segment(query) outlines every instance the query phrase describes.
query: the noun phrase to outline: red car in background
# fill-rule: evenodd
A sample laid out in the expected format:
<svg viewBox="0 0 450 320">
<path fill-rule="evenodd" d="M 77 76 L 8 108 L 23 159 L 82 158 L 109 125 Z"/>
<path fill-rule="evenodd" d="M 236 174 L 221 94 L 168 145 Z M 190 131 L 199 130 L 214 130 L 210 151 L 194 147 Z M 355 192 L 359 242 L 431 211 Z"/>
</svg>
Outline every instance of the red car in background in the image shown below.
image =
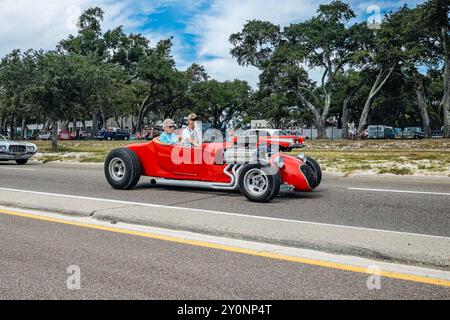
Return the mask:
<svg viewBox="0 0 450 320">
<path fill-rule="evenodd" d="M 277 129 L 251 129 L 243 132 L 237 135 L 232 137 L 232 142 L 238 142 L 242 138 L 253 136 L 256 136 L 259 132 L 259 139 L 260 143 L 265 143 L 268 145 L 277 145 L 280 151 L 285 151 L 289 152 L 296 149 L 304 148 L 304 138 L 299 136 L 294 135 L 290 135 L 281 130 Z"/>
<path fill-rule="evenodd" d="M 74 140 L 76 138 L 76 134 L 72 132 L 68 131 L 60 131 L 60 133 L 58 135 L 58 139 L 61 140 Z"/>
</svg>

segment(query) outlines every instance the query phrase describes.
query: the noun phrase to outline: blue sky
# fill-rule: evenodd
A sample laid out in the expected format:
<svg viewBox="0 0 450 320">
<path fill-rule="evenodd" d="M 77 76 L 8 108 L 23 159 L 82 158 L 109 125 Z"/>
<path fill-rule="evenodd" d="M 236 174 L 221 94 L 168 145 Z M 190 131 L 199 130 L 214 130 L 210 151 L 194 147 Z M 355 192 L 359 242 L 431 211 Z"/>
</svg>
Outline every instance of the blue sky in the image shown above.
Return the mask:
<svg viewBox="0 0 450 320">
<path fill-rule="evenodd" d="M 235 60 L 229 55 L 230 45 L 228 41 L 229 35 L 240 30 L 245 22 L 250 19 L 268 20 L 281 25 L 285 25 L 307 19 L 314 15 L 319 4 L 331 1 L 302 0 L 97 0 L 0 0 L 0 57 L 14 48 L 35 48 L 52 49 L 59 40 L 76 31 L 75 22 L 80 13 L 90 6 L 99 5 L 106 11 L 104 29 L 113 28 L 122 24 L 127 32 L 142 33 L 150 39 L 152 44 L 163 38 L 174 36 L 174 56 L 180 69 L 185 68 L 194 62 L 204 65 L 211 76 L 220 80 L 231 80 L 237 77 L 248 81 L 255 87 L 259 71 L 251 67 L 246 68 L 238 66 Z M 376 12 L 366 13 L 369 8 L 379 8 L 382 13 L 399 7 L 406 2 L 411 6 L 424 1 L 406 1 L 388 0 L 380 1 L 354 0 L 349 2 L 358 15 L 358 20 L 365 20 Z M 310 70 L 311 78 L 317 78 L 321 70 Z"/>
</svg>

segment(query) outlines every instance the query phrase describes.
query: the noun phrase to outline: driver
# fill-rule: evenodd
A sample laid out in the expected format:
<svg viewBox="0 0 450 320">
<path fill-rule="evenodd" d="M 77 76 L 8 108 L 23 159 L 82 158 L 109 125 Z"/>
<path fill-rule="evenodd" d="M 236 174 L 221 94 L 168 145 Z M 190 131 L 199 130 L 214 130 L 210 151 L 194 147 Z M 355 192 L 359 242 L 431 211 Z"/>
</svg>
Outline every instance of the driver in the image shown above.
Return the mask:
<svg viewBox="0 0 450 320">
<path fill-rule="evenodd" d="M 199 147 L 200 147 L 201 141 L 201 137 L 200 139 L 196 128 L 196 123 L 199 119 L 199 117 L 195 114 L 190 114 L 188 117 L 188 125 L 183 131 L 182 135 L 182 139 L 181 141 L 183 146 L 192 147 L 192 146 Z"/>
</svg>

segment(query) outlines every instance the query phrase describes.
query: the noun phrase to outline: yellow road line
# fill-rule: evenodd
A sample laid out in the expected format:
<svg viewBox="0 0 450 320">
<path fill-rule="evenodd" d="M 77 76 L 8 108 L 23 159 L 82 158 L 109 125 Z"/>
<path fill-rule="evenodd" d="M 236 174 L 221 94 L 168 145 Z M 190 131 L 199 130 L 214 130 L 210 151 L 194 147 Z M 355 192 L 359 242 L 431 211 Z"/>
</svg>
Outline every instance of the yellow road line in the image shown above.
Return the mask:
<svg viewBox="0 0 450 320">
<path fill-rule="evenodd" d="M 371 275 L 374 274 L 366 268 L 312 259 L 289 256 L 273 253 L 235 247 L 205 242 L 203 241 L 190 240 L 168 236 L 136 231 L 121 229 L 110 227 L 91 224 L 81 223 L 53 218 L 18 212 L 4 210 L 0 210 L 0 214 L 29 218 L 37 220 L 68 225 L 111 232 L 172 242 L 176 243 L 231 252 L 267 258 L 304 264 L 334 269 Z M 381 271 L 380 276 L 390 278 L 428 284 L 447 287 L 450 287 L 450 281 L 446 280 L 408 274 L 386 271 Z"/>
</svg>

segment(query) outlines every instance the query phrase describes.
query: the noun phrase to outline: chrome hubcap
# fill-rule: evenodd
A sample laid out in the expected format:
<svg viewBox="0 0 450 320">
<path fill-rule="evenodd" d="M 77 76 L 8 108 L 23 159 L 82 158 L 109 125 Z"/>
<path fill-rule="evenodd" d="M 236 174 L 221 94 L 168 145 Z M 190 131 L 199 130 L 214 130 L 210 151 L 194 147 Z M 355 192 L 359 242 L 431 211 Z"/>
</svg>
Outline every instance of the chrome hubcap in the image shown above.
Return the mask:
<svg viewBox="0 0 450 320">
<path fill-rule="evenodd" d="M 259 196 L 265 193 L 269 185 L 267 176 L 262 170 L 258 169 L 253 169 L 246 173 L 246 174 L 244 178 L 246 189 L 247 187 L 248 192 L 256 196 Z"/>
<path fill-rule="evenodd" d="M 112 160 L 109 165 L 109 170 L 111 178 L 116 181 L 120 181 L 124 178 L 126 171 L 125 165 L 123 161 L 121 159 L 117 158 L 116 158 Z"/>
</svg>

